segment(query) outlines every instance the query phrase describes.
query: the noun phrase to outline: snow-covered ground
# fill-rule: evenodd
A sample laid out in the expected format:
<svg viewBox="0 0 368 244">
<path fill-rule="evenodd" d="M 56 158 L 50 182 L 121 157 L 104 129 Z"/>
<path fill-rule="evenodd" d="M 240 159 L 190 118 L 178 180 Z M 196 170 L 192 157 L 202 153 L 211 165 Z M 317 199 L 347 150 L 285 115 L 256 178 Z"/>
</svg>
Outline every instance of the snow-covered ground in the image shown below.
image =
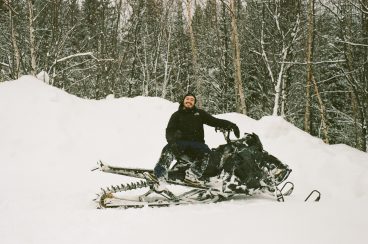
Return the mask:
<svg viewBox="0 0 368 244">
<path fill-rule="evenodd" d="M 159 98 L 145 97 L 110 99 L 97 101 L 80 99 L 30 76 L 24 76 L 18 80 L 0 83 L 0 244 L 97 243 L 253 243 L 325 243 L 367 243 L 368 209 L 368 154 L 344 145 L 326 145 L 319 139 L 312 137 L 279 117 L 265 117 L 257 121 L 243 115 L 232 113 L 217 116 L 235 122 L 242 132 L 256 132 L 260 137 L 266 150 L 294 169 L 289 179 L 295 183 L 295 191 L 283 204 L 266 197 L 255 197 L 237 201 L 203 205 L 121 210 L 98 210 L 92 200 L 101 187 L 127 182 L 132 180 L 121 176 L 90 171 L 100 159 L 113 165 L 153 168 L 165 143 L 164 132 L 169 117 L 179 105 Z M 225 142 L 222 135 L 216 134 L 213 128 L 205 127 L 206 140 L 211 148 Z M 312 189 L 319 189 L 323 195 L 320 202 L 303 202 L 306 196 Z"/>
</svg>

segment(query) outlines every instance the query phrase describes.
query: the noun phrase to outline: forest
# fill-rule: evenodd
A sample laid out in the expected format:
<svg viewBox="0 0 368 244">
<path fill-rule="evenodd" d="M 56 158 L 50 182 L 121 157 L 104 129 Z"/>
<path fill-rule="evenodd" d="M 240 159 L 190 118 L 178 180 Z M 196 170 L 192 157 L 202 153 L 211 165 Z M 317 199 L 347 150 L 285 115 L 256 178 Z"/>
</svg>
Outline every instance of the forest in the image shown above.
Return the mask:
<svg viewBox="0 0 368 244">
<path fill-rule="evenodd" d="M 103 99 L 108 96 L 121 97 L 150 96 L 163 98 L 177 103 L 187 91 L 194 92 L 198 99 L 197 105 L 213 114 L 237 112 L 256 119 L 271 115 L 282 117 L 299 128 L 329 144 L 344 143 L 367 153 L 368 85 L 368 0 L 0 0 L 0 82 L 18 79 L 21 75 L 36 75 L 43 71 L 47 76 L 46 82 L 67 92 L 86 99 Z"/>
</svg>

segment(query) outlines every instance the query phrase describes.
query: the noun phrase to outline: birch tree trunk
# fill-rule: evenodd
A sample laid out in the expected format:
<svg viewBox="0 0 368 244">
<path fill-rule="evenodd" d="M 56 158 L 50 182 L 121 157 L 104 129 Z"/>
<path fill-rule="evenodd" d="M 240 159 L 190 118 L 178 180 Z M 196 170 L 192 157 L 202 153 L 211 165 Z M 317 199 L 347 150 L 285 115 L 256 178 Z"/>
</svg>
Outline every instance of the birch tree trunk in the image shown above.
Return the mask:
<svg viewBox="0 0 368 244">
<path fill-rule="evenodd" d="M 198 53 L 194 34 L 192 26 L 192 2 L 191 0 L 187 0 L 187 5 L 188 25 L 188 29 L 190 36 L 191 45 L 192 57 L 192 61 L 194 76 L 194 82 L 196 86 L 196 93 L 198 107 L 202 107 L 202 88 L 201 79 L 198 78 L 198 57 L 197 53 Z"/>
<path fill-rule="evenodd" d="M 18 79 L 19 78 L 20 70 L 20 53 L 17 42 L 17 37 L 18 35 L 15 28 L 14 27 L 14 20 L 13 9 L 9 9 L 9 13 L 11 32 L 11 41 L 13 50 L 13 54 L 12 58 L 13 60 L 13 64 L 11 67 L 12 78 L 14 79 Z M 11 5 L 12 1 L 10 0 L 8 4 Z"/>
<path fill-rule="evenodd" d="M 283 26 L 280 20 L 281 12 L 279 9 L 280 6 L 276 4 L 275 10 L 272 13 L 278 34 L 275 38 L 276 39 L 279 35 L 281 40 L 280 42 L 282 46 L 279 53 L 273 51 L 273 56 L 269 58 L 266 50 L 265 29 L 267 33 L 267 29 L 265 27 L 265 17 L 263 14 L 261 25 L 261 29 L 260 44 L 261 50 L 260 54 L 264 62 L 269 76 L 274 87 L 274 97 L 273 116 L 285 116 L 286 100 L 286 84 L 287 72 L 290 67 L 290 65 L 286 63 L 288 57 L 291 52 L 292 45 L 295 45 L 298 36 L 299 30 L 299 23 L 300 25 L 299 15 L 297 15 L 295 21 L 289 26 Z M 277 67 L 279 72 L 276 74 L 275 68 L 272 67 L 276 59 L 281 64 Z M 263 4 L 263 10 L 267 9 L 270 13 L 271 12 L 270 8 Z M 286 35 L 291 32 L 294 35 Z"/>
<path fill-rule="evenodd" d="M 210 3 L 213 7 L 213 15 L 214 17 L 213 21 L 216 37 L 217 52 L 216 52 L 218 60 L 219 65 L 218 67 L 220 71 L 221 69 L 221 78 L 224 82 L 220 84 L 223 88 L 221 91 L 220 96 L 220 100 L 219 107 L 221 112 L 225 112 L 224 109 L 226 106 L 226 101 L 224 98 L 225 95 L 224 92 L 226 89 L 227 81 L 226 76 L 226 72 L 224 76 L 223 71 L 225 66 L 224 63 L 224 56 L 222 50 L 222 45 L 220 33 L 219 23 L 218 10 L 217 1 L 215 0 L 210 0 L 209 5 Z"/>
<path fill-rule="evenodd" d="M 221 69 L 223 72 L 223 78 L 224 80 L 222 96 L 223 96 L 223 112 L 229 111 L 233 106 L 231 97 L 230 98 L 232 84 L 228 84 L 232 77 L 231 72 L 231 61 L 229 55 L 231 53 L 229 43 L 230 43 L 229 36 L 229 32 L 228 25 L 226 21 L 227 16 L 228 16 L 226 8 L 226 3 L 222 2 L 220 6 L 221 10 L 221 20 L 222 20 L 217 29 L 218 40 L 220 48 L 220 54 L 222 66 Z M 220 29 L 221 29 L 223 37 L 221 37 L 220 33 Z M 235 88 L 235 84 L 233 87 Z"/>
<path fill-rule="evenodd" d="M 144 63 L 142 66 L 142 71 L 144 79 L 143 80 L 142 93 L 143 91 L 142 96 L 148 96 L 148 84 L 150 81 L 150 76 L 148 62 L 147 45 L 146 39 L 144 36 L 143 41 L 143 45 L 144 59 Z M 147 29 L 147 26 L 146 27 Z M 147 31 L 146 32 L 147 34 Z"/>
<path fill-rule="evenodd" d="M 275 87 L 275 96 L 273 112 L 273 116 L 277 116 L 278 115 L 279 107 L 280 102 L 279 102 L 281 94 L 281 86 L 284 82 L 283 76 L 284 73 L 285 63 L 284 63 L 286 59 L 288 53 L 288 49 L 283 46 L 282 55 L 282 62 Z"/>
<path fill-rule="evenodd" d="M 282 97 L 281 104 L 281 109 L 280 113 L 281 117 L 285 118 L 286 114 L 287 95 L 286 89 L 287 91 L 287 86 L 288 82 L 286 77 L 283 78 L 282 86 L 282 90 L 281 99 Z"/>
<path fill-rule="evenodd" d="M 244 114 L 246 114 L 246 106 L 245 99 L 242 82 L 241 75 L 241 70 L 240 51 L 238 35 L 237 26 L 237 19 L 235 13 L 235 5 L 234 0 L 230 0 L 231 28 L 231 36 L 233 48 L 233 61 L 234 67 L 235 85 L 235 89 L 237 105 L 237 112 Z"/>
<path fill-rule="evenodd" d="M 162 93 L 161 97 L 165 99 L 167 92 L 168 91 L 166 91 L 169 79 L 169 75 L 171 71 L 171 66 L 169 67 L 170 48 L 171 38 L 171 28 L 169 25 L 168 30 L 167 36 L 168 35 L 166 42 L 167 41 L 166 57 L 164 61 L 164 81 L 162 87 Z"/>
<path fill-rule="evenodd" d="M 321 119 L 322 131 L 323 131 L 324 139 L 323 139 L 325 143 L 329 143 L 328 129 L 327 125 L 325 109 L 324 105 L 319 92 L 318 85 L 314 77 L 313 72 L 313 68 L 312 64 L 313 60 L 313 52 L 314 30 L 314 0 L 308 0 L 308 12 L 307 41 L 307 45 L 306 49 L 307 51 L 306 55 L 307 59 L 306 61 L 307 65 L 307 71 L 306 94 L 306 102 L 304 122 L 304 128 L 306 132 L 310 133 L 312 128 L 311 127 L 311 89 L 312 83 L 314 87 L 314 91 L 318 101 Z"/>
<path fill-rule="evenodd" d="M 29 44 L 30 51 L 31 65 L 31 74 L 35 76 L 36 74 L 36 48 L 35 44 L 34 27 L 34 22 L 33 5 L 33 1 L 31 0 L 29 0 L 27 1 L 28 5 L 29 17 L 28 15 L 29 21 Z"/>
<path fill-rule="evenodd" d="M 359 148 L 359 129 L 358 120 L 359 114 L 358 101 L 358 97 L 356 93 L 352 84 L 351 82 L 350 85 L 349 90 L 351 97 L 351 104 L 353 115 L 354 125 L 355 143 L 357 148 Z M 343 2 L 339 4 L 346 6 L 342 6 L 340 7 L 344 9 L 344 23 L 342 29 L 342 35 L 345 42 L 349 42 L 352 38 L 351 27 L 351 9 L 346 5 L 344 4 L 347 4 Z M 354 78 L 352 74 L 353 70 L 353 60 L 352 49 L 350 45 L 346 43 L 345 45 L 344 43 L 344 54 L 347 62 L 348 74 L 348 80 L 352 81 Z"/>
<path fill-rule="evenodd" d="M 313 49 L 314 27 L 314 0 L 308 0 L 308 5 L 307 9 L 308 14 L 307 33 L 306 57 L 306 61 L 307 65 L 306 70 L 307 75 L 306 78 L 306 100 L 304 120 L 304 130 L 309 133 L 311 132 L 311 88 L 313 73 L 312 67 L 313 55 Z"/>
<path fill-rule="evenodd" d="M 362 148 L 360 148 L 364 151 L 367 151 L 367 144 L 368 138 L 367 131 L 368 123 L 367 119 L 368 113 L 368 49 L 366 46 L 364 49 L 364 56 L 363 83 L 363 87 L 365 92 L 364 97 L 364 107 L 363 109 L 364 113 L 362 129 Z M 368 45 L 368 0 L 362 0 L 361 2 L 362 16 L 362 30 L 364 43 L 367 47 Z"/>
<path fill-rule="evenodd" d="M 279 1 L 280 7 L 280 12 L 286 20 L 286 23 L 281 22 L 280 26 L 284 36 L 286 36 L 289 40 L 291 37 L 292 41 L 291 44 L 286 44 L 290 46 L 289 49 L 288 59 L 293 60 L 296 54 L 293 50 L 292 46 L 296 47 L 299 46 L 297 42 L 298 36 L 297 32 L 299 32 L 300 28 L 300 16 L 302 16 L 301 0 L 296 0 L 292 1 Z M 285 70 L 282 81 L 281 98 L 281 109 L 280 114 L 284 119 L 287 115 L 288 109 L 288 97 L 290 89 L 290 84 L 292 79 L 291 71 L 292 65 L 286 65 Z M 295 23 L 294 27 L 292 30 L 290 35 L 287 34 L 290 33 L 291 27 Z"/>
<path fill-rule="evenodd" d="M 321 121 L 322 129 L 324 137 L 324 142 L 328 144 L 329 142 L 328 127 L 327 123 L 326 112 L 324 104 L 320 95 L 317 83 L 314 77 L 315 76 L 312 76 L 312 80 L 313 80 L 315 94 L 318 100 L 320 113 L 321 117 Z"/>
</svg>

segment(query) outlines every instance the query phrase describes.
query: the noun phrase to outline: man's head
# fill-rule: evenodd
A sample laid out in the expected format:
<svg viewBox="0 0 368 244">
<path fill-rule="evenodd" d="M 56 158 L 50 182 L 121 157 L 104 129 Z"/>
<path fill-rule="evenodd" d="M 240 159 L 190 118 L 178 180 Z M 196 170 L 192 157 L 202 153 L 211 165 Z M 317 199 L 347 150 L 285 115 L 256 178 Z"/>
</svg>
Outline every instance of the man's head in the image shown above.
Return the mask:
<svg viewBox="0 0 368 244">
<path fill-rule="evenodd" d="M 193 109 L 195 105 L 196 101 L 196 99 L 195 95 L 191 93 L 187 93 L 184 97 L 182 104 L 183 104 L 183 108 L 186 109 Z"/>
</svg>

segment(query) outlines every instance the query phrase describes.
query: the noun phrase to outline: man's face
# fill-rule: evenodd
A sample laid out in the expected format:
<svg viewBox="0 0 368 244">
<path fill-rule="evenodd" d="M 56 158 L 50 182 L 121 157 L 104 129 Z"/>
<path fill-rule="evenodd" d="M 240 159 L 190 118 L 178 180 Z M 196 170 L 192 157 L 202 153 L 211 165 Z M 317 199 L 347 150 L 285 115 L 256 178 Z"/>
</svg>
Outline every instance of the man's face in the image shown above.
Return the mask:
<svg viewBox="0 0 368 244">
<path fill-rule="evenodd" d="M 195 98 L 192 96 L 186 96 L 184 99 L 183 106 L 184 104 L 184 108 L 188 109 L 192 109 L 194 107 L 195 103 Z"/>
</svg>

